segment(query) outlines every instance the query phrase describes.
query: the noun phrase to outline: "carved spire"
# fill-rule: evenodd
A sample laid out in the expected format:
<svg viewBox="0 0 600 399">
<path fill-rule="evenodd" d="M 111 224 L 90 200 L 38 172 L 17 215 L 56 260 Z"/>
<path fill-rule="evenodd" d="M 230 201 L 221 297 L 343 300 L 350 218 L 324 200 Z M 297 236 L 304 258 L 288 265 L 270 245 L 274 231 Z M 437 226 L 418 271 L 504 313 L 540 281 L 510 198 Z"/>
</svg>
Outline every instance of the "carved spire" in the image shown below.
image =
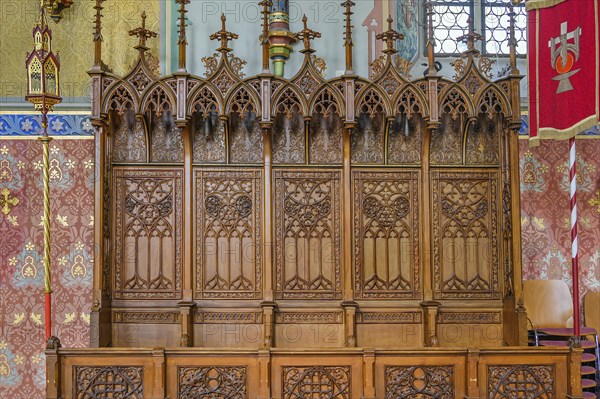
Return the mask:
<svg viewBox="0 0 600 399">
<path fill-rule="evenodd" d="M 226 17 L 223 13 L 221 17 L 222 25 L 221 30 L 211 35 L 210 38 L 212 40 L 220 40 L 221 46 L 217 50 L 224 54 L 233 50 L 227 46 L 229 42 L 231 40 L 239 39 L 237 34 L 230 32 L 226 30 Z"/>
<path fill-rule="evenodd" d="M 427 34 L 426 45 L 428 60 L 428 67 L 425 72 L 425 76 L 435 76 L 437 72 L 435 65 L 436 65 L 435 54 L 434 47 L 435 49 L 435 40 L 434 35 L 433 20 L 434 10 L 432 2 L 430 0 L 424 4 L 425 9 L 425 13 L 427 21 Z"/>
<path fill-rule="evenodd" d="M 376 39 L 384 41 L 386 44 L 386 49 L 382 51 L 389 56 L 393 54 L 398 52 L 394 47 L 396 41 L 405 39 L 403 35 L 393 29 L 392 26 L 393 20 L 390 15 L 387 20 L 388 24 L 388 30 L 376 36 Z"/>
<path fill-rule="evenodd" d="M 352 8 L 355 4 L 352 0 L 347 0 L 340 4 L 342 5 L 340 6 L 345 7 L 344 15 L 346 16 L 345 37 L 346 61 L 346 73 L 350 73 L 353 69 L 353 48 L 352 31 L 351 16 L 353 15 Z"/>
<path fill-rule="evenodd" d="M 178 11 L 180 15 L 179 18 L 179 36 L 178 40 L 179 50 L 179 70 L 184 71 L 186 70 L 186 47 L 188 44 L 186 36 L 186 19 L 185 15 L 187 12 L 185 5 L 190 3 L 190 0 L 175 0 L 176 3 L 180 5 Z"/>
<path fill-rule="evenodd" d="M 103 16 L 102 11 L 103 10 L 102 3 L 106 0 L 96 0 L 94 8 L 96 10 L 95 19 L 95 23 L 93 37 L 95 51 L 94 56 L 94 66 L 101 66 L 102 64 L 101 54 L 103 38 L 101 33 L 102 27 L 101 22 Z"/>
<path fill-rule="evenodd" d="M 517 66 L 516 51 L 517 42 L 515 32 L 515 23 L 516 13 L 514 8 L 515 4 L 519 4 L 520 0 L 510 0 L 510 7 L 509 13 L 510 21 L 509 42 L 510 54 L 510 73 L 514 75 L 519 75 L 520 73 Z"/>
<path fill-rule="evenodd" d="M 270 67 L 269 56 L 269 48 L 270 44 L 269 35 L 269 20 L 268 22 L 270 12 L 269 9 L 272 5 L 272 1 L 268 0 L 261 0 L 258 4 L 262 9 L 261 14 L 263 15 L 262 30 L 261 40 L 262 52 L 262 66 L 263 72 L 268 72 Z"/>
<path fill-rule="evenodd" d="M 473 19 L 470 16 L 467 20 L 468 25 L 468 33 L 464 35 L 457 38 L 457 40 L 463 42 L 467 44 L 467 53 L 479 53 L 479 51 L 475 49 L 475 42 L 483 40 L 482 36 L 474 31 Z"/>
<path fill-rule="evenodd" d="M 310 54 L 315 52 L 315 50 L 311 48 L 311 40 L 321 37 L 321 33 L 315 31 L 311 29 L 309 29 L 307 23 L 308 19 L 305 14 L 302 19 L 304 26 L 303 30 L 299 32 L 294 35 L 295 39 L 302 40 L 304 45 L 304 49 L 299 51 L 306 54 Z"/>
<path fill-rule="evenodd" d="M 135 36 L 139 38 L 139 44 L 135 48 L 142 52 L 142 53 L 149 49 L 146 47 L 146 43 L 147 39 L 152 38 L 156 38 L 158 33 L 146 29 L 146 20 L 147 16 L 144 10 L 141 15 L 142 21 L 141 27 L 139 27 L 129 31 L 129 36 Z"/>
</svg>

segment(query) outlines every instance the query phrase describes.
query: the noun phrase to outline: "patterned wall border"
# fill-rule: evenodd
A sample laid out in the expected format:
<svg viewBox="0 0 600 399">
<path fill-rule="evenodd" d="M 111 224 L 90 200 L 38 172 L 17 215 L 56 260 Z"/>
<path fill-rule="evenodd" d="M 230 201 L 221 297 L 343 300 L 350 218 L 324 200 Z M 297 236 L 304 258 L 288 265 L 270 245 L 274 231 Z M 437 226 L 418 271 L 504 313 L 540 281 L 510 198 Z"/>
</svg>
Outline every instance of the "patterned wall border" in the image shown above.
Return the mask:
<svg viewBox="0 0 600 399">
<path fill-rule="evenodd" d="M 48 134 L 53 137 L 72 136 L 89 138 L 94 136 L 94 128 L 91 122 L 89 115 L 69 114 L 50 114 L 48 117 Z M 25 137 L 36 137 L 41 134 L 41 116 L 38 112 L 37 114 L 0 114 L 0 137 L 16 138 Z"/>
</svg>

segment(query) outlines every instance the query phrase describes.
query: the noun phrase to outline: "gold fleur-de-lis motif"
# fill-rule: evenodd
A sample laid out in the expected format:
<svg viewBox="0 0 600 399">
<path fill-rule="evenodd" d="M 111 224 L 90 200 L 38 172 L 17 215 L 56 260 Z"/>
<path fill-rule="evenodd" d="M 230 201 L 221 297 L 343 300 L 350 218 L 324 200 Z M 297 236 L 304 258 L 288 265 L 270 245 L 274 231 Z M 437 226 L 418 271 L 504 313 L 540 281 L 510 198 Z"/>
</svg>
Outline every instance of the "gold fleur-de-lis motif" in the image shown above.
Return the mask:
<svg viewBox="0 0 600 399">
<path fill-rule="evenodd" d="M 1 209 L 0 210 L 4 215 L 8 215 L 11 211 L 12 210 L 10 206 L 14 207 L 20 202 L 18 198 L 14 197 L 10 197 L 10 191 L 8 188 L 4 188 L 0 193 L 0 205 Z"/>
</svg>

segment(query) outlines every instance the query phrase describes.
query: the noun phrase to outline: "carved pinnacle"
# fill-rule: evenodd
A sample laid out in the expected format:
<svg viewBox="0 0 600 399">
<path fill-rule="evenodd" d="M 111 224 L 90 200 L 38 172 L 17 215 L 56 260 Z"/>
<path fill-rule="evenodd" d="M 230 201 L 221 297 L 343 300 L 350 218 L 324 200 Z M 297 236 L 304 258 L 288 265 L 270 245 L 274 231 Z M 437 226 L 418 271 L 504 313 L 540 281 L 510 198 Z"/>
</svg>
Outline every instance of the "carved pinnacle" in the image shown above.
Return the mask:
<svg viewBox="0 0 600 399">
<path fill-rule="evenodd" d="M 394 47 L 395 42 L 398 40 L 403 40 L 405 36 L 401 34 L 393 29 L 392 26 L 393 20 L 390 15 L 387 20 L 388 24 L 388 30 L 376 36 L 376 39 L 381 40 L 385 42 L 387 47 L 383 52 L 390 55 L 398 52 Z"/>
<path fill-rule="evenodd" d="M 309 54 L 315 52 L 315 50 L 311 48 L 311 40 L 321 37 L 321 33 L 315 31 L 311 29 L 309 29 L 307 23 L 308 19 L 305 14 L 302 19 L 304 27 L 303 30 L 295 34 L 294 37 L 297 40 L 302 40 L 304 45 L 304 49 L 300 52 Z"/>
<path fill-rule="evenodd" d="M 216 50 L 222 53 L 229 53 L 232 49 L 228 47 L 228 42 L 231 40 L 238 39 L 239 36 L 237 34 L 230 32 L 226 30 L 226 17 L 223 13 L 221 17 L 222 26 L 221 30 L 217 32 L 210 36 L 210 40 L 220 40 L 221 46 Z"/>
</svg>

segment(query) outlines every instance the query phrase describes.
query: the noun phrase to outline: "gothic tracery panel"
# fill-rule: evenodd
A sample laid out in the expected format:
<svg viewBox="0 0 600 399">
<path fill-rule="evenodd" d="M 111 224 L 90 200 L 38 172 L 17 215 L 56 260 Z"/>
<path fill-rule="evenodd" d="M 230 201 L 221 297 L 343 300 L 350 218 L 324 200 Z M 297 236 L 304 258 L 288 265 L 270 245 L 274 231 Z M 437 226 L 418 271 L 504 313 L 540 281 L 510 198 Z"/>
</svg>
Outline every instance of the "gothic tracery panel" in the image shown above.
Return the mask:
<svg viewBox="0 0 600 399">
<path fill-rule="evenodd" d="M 195 175 L 196 185 L 196 210 L 197 230 L 196 234 L 197 262 L 196 268 L 197 296 L 203 298 L 257 298 L 261 296 L 262 280 L 262 247 L 261 238 L 262 176 L 260 171 L 245 170 L 241 171 L 231 171 L 197 170 Z"/>
<path fill-rule="evenodd" d="M 340 171 L 287 171 L 279 170 L 274 172 L 275 192 L 276 199 L 275 210 L 276 236 L 275 240 L 276 262 L 276 297 L 286 299 L 308 299 L 341 298 L 340 237 L 340 204 L 339 197 Z"/>
<path fill-rule="evenodd" d="M 497 189 L 498 177 L 496 172 L 437 172 L 432 172 L 433 236 L 434 298 L 479 298 L 494 299 L 499 298 L 499 283 L 498 226 L 497 205 L 499 201 Z"/>
<path fill-rule="evenodd" d="M 230 158 L 232 163 L 247 164 L 258 164 L 263 162 L 263 141 L 262 132 L 256 118 L 256 114 L 252 111 L 248 111 L 244 116 L 237 113 L 232 113 L 230 123 L 231 128 L 229 136 Z"/>
<path fill-rule="evenodd" d="M 142 399 L 144 396 L 144 368 L 139 366 L 100 366 L 96 367 L 78 366 L 73 366 L 73 397 L 79 399 L 104 399 L 121 398 Z"/>
<path fill-rule="evenodd" d="M 309 162 L 312 164 L 341 164 L 342 160 L 342 136 L 344 127 L 341 119 L 337 113 L 333 113 L 327 116 L 320 114 L 314 114 L 310 123 L 309 146 Z"/>
<path fill-rule="evenodd" d="M 178 367 L 178 399 L 185 399 L 208 398 L 223 399 L 246 399 L 247 372 L 246 367 L 208 367 Z"/>
<path fill-rule="evenodd" d="M 488 114 L 480 114 L 478 118 L 470 124 L 467 134 L 466 149 L 466 164 L 476 164 L 495 165 L 499 164 L 499 140 L 500 136 L 498 133 L 498 114 L 486 115 Z"/>
<path fill-rule="evenodd" d="M 490 365 L 488 368 L 488 382 L 487 399 L 511 399 L 515 398 L 538 399 L 547 399 L 554 398 L 555 372 L 553 365 Z"/>
<path fill-rule="evenodd" d="M 182 129 L 175 125 L 175 121 L 173 116 L 168 110 L 160 114 L 151 113 L 151 121 L 152 130 L 150 135 L 151 147 L 151 162 L 162 163 L 182 163 L 184 156 L 184 149 L 182 133 Z"/>
<path fill-rule="evenodd" d="M 388 164 L 398 165 L 403 164 L 418 164 L 421 159 L 421 145 L 424 128 L 424 123 L 422 117 L 415 113 L 410 119 L 405 114 L 403 117 L 397 118 L 389 125 L 388 138 Z"/>
<path fill-rule="evenodd" d="M 282 367 L 283 395 L 283 399 L 303 399 L 308 398 L 331 399 L 351 399 L 351 385 L 350 366 L 306 366 L 302 367 Z"/>
<path fill-rule="evenodd" d="M 419 246 L 419 172 L 378 172 L 357 171 L 353 173 L 354 190 L 355 292 L 358 298 L 414 298 L 419 296 L 420 251 Z"/>
<path fill-rule="evenodd" d="M 357 128 L 353 130 L 351 138 L 351 146 L 352 162 L 360 164 L 382 164 L 384 160 L 384 140 L 386 125 L 386 120 L 382 112 L 378 112 L 372 115 L 365 113 L 359 115 Z"/>
<path fill-rule="evenodd" d="M 115 297 L 125 299 L 153 298 L 162 299 L 174 299 L 179 298 L 181 287 L 181 266 L 182 248 L 181 227 L 183 222 L 182 213 L 182 171 L 161 169 L 148 170 L 114 169 L 116 191 L 115 206 Z"/>
<path fill-rule="evenodd" d="M 385 366 L 385 399 L 409 398 L 432 399 L 452 399 L 455 397 L 454 392 L 454 366 Z"/>
<path fill-rule="evenodd" d="M 147 162 L 147 156 L 146 131 L 144 122 L 141 117 L 136 117 L 132 110 L 127 110 L 121 116 L 114 112 L 112 116 L 116 117 L 114 129 L 115 129 L 112 154 L 113 162 L 122 163 L 130 163 Z"/>
<path fill-rule="evenodd" d="M 223 122 L 219 117 L 215 110 L 211 110 L 206 115 L 199 112 L 193 113 L 193 130 L 194 134 L 193 149 L 193 159 L 194 163 L 223 163 L 226 161 L 225 132 L 225 127 Z"/>
<path fill-rule="evenodd" d="M 449 114 L 443 114 L 441 117 L 441 123 L 439 128 L 432 131 L 431 137 L 430 156 L 432 165 L 457 165 L 462 163 L 463 120 L 462 115 L 454 118 Z"/>
<path fill-rule="evenodd" d="M 273 135 L 273 162 L 281 164 L 304 164 L 306 161 L 306 139 L 304 119 L 297 111 L 291 114 L 278 114 L 275 121 L 275 127 Z"/>
</svg>

